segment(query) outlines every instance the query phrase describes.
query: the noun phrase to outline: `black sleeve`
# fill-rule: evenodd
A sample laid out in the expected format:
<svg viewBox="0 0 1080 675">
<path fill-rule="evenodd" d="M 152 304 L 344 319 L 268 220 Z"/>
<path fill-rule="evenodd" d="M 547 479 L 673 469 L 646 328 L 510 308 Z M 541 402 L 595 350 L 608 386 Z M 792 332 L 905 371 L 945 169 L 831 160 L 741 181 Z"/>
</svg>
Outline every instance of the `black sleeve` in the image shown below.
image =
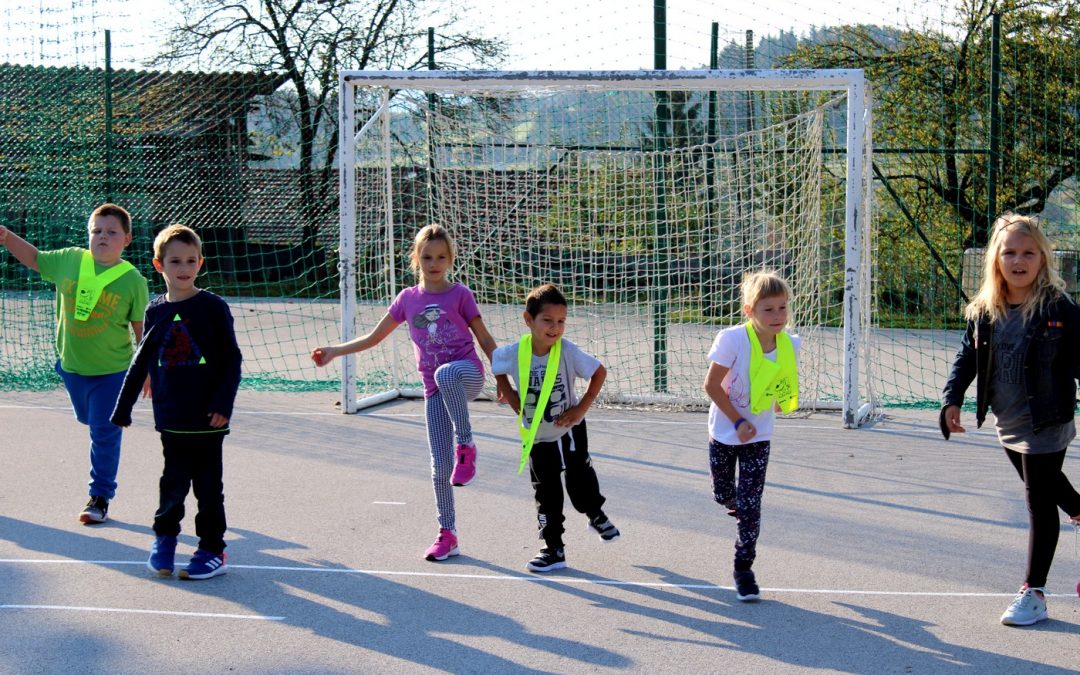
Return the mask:
<svg viewBox="0 0 1080 675">
<path fill-rule="evenodd" d="M 212 393 L 209 410 L 231 419 L 235 400 L 241 379 L 242 355 L 235 336 L 233 318 L 225 300 L 219 300 L 219 311 L 215 313 L 215 334 L 220 342 L 217 346 L 220 357 L 220 378 L 216 392 Z"/>
<path fill-rule="evenodd" d="M 143 338 L 138 347 L 124 379 L 123 385 L 110 420 L 116 426 L 129 426 L 132 422 L 131 413 L 148 374 L 150 355 L 156 351 L 156 344 L 159 338 L 159 331 L 152 324 L 149 308 L 144 315 L 144 331 Z"/>
<path fill-rule="evenodd" d="M 977 362 L 975 344 L 975 321 L 969 321 L 960 347 L 954 358 L 952 369 L 944 388 L 942 402 L 943 408 L 951 405 L 962 406 L 966 391 L 975 378 L 977 370 Z"/>
</svg>

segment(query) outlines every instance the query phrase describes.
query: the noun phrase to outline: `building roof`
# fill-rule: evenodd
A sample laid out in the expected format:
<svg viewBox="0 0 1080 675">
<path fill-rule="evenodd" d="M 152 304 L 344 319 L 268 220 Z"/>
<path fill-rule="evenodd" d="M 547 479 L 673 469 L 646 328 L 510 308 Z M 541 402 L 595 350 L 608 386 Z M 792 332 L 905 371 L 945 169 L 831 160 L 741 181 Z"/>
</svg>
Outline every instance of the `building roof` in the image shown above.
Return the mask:
<svg viewBox="0 0 1080 675">
<path fill-rule="evenodd" d="M 117 135 L 157 135 L 190 139 L 218 126 L 225 120 L 246 114 L 250 100 L 257 96 L 271 93 L 283 84 L 285 76 L 281 74 L 250 72 L 171 72 L 119 69 L 111 72 L 113 127 Z M 0 116 L 12 121 L 34 111 L 49 111 L 44 119 L 62 119 L 69 116 L 92 118 L 104 115 L 106 71 L 102 68 L 56 67 L 25 66 L 5 63 L 0 65 Z"/>
</svg>

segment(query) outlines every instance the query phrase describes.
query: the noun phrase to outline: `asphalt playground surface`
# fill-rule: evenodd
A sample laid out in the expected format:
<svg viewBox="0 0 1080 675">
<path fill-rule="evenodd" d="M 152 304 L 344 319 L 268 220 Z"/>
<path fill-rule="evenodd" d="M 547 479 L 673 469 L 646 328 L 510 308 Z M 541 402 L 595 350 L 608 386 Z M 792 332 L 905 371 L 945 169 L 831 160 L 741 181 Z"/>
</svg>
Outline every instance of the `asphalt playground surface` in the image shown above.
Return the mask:
<svg viewBox="0 0 1080 675">
<path fill-rule="evenodd" d="M 942 441 L 933 411 L 893 411 L 864 430 L 845 430 L 831 413 L 779 421 L 769 468 L 756 566 L 763 600 L 750 605 L 736 601 L 730 580 L 735 523 L 711 500 L 705 414 L 602 409 L 589 414 L 590 444 L 609 516 L 622 532 L 620 540 L 603 544 L 567 502 L 567 570 L 537 576 L 524 568 L 539 546 L 528 476 L 518 476 L 515 422 L 508 409 L 483 400 L 471 406 L 479 450 L 478 481 L 456 491 L 461 556 L 438 564 L 421 559 L 437 532 L 421 401 L 395 401 L 353 416 L 337 413 L 335 393 L 277 394 L 242 391 L 224 452 L 229 573 L 204 582 L 155 577 L 145 567 L 162 458 L 148 406 L 141 402 L 124 440 L 118 491 L 106 525 L 84 526 L 75 518 L 86 500 L 87 433 L 72 417 L 63 390 L 46 392 L 0 392 L 0 464 L 7 489 L 0 491 L 0 672 L 238 673 L 456 672 L 647 672 L 1054 673 L 1080 670 L 1080 541 L 1065 524 L 1048 584 L 1050 620 L 1024 629 L 997 623 L 1023 577 L 1028 529 L 1023 487 L 988 429 Z M 177 564 L 194 550 L 194 499 L 189 497 Z M 1080 484 L 1080 452 L 1067 456 L 1065 472 Z"/>
</svg>

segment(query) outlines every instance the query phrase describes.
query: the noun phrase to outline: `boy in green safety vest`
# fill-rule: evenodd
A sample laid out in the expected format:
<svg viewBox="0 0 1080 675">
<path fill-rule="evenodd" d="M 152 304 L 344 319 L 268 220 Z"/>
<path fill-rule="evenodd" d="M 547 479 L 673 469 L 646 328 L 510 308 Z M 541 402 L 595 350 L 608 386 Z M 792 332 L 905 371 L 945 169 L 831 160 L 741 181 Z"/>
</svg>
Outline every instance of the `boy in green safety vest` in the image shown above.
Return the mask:
<svg viewBox="0 0 1080 675">
<path fill-rule="evenodd" d="M 797 357 L 799 338 L 786 333 L 789 316 L 790 288 L 783 278 L 772 272 L 756 272 L 747 276 L 742 283 L 743 312 L 748 322 L 719 331 L 708 355 L 710 366 L 703 386 L 711 401 L 709 420 L 710 438 L 709 455 L 714 497 L 737 521 L 738 536 L 735 544 L 734 577 L 737 599 L 746 603 L 758 600 L 761 594 L 752 568 L 756 555 L 756 545 L 760 530 L 761 502 L 770 450 L 775 411 L 790 413 L 798 408 L 798 382 Z"/>
<path fill-rule="evenodd" d="M 530 330 L 520 342 L 495 349 L 492 358 L 492 371 L 497 380 L 500 399 L 507 401 L 518 415 L 518 424 L 522 442 L 521 472 L 527 461 L 536 501 L 538 525 L 545 546 L 526 566 L 532 572 L 548 572 L 566 567 L 563 538 L 564 527 L 562 474 L 565 470 L 566 492 L 574 508 L 588 517 L 589 526 L 605 543 L 619 538 L 619 532 L 602 510 L 605 499 L 599 490 L 598 480 L 589 454 L 585 414 L 599 393 L 606 377 L 606 368 L 596 359 L 563 337 L 568 302 L 556 286 L 546 284 L 533 290 L 527 297 L 524 319 Z M 587 391 L 578 399 L 573 383 L 578 377 L 589 380 Z M 509 381 L 512 376 L 517 386 L 516 391 Z"/>
<path fill-rule="evenodd" d="M 89 501 L 78 517 L 85 524 L 101 523 L 107 519 L 109 504 L 115 494 L 122 433 L 109 419 L 133 353 L 132 330 L 136 341 L 142 340 L 143 314 L 149 298 L 146 279 L 121 256 L 132 239 L 130 214 L 122 207 L 107 203 L 96 208 L 88 219 L 88 248 L 73 247 L 43 252 L 1 225 L 0 242 L 17 259 L 56 286 L 56 347 L 59 357 L 55 368 L 65 384 L 77 421 L 90 427 L 90 462 Z"/>
</svg>

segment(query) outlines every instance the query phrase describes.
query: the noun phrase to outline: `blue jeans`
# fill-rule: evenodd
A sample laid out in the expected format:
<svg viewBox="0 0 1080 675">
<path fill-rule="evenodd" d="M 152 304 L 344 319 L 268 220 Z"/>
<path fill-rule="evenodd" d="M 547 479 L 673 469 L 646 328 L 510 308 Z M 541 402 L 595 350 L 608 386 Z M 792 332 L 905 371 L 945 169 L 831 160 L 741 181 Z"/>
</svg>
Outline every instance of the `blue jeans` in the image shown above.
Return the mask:
<svg viewBox="0 0 1080 675">
<path fill-rule="evenodd" d="M 110 418 L 124 381 L 125 372 L 96 376 L 85 376 L 63 371 L 58 361 L 55 368 L 64 383 L 76 418 L 80 423 L 90 426 L 90 470 L 89 493 L 91 497 L 99 496 L 109 500 L 114 497 L 117 485 L 116 480 L 121 448 L 122 428 L 112 424 Z"/>
</svg>

